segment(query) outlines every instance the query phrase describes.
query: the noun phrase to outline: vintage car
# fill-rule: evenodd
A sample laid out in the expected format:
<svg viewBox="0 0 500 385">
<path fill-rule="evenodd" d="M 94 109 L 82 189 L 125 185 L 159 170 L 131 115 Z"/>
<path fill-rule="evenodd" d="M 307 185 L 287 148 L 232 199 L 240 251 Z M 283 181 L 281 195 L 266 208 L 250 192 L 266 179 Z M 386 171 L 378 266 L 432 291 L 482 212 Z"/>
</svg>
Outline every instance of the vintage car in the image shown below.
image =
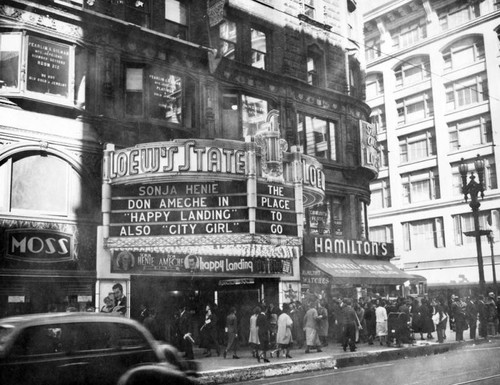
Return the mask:
<svg viewBox="0 0 500 385">
<path fill-rule="evenodd" d="M 137 322 L 120 316 L 91 313 L 49 313 L 18 316 L 0 319 L 0 384 L 5 385 L 42 384 L 53 385 L 87 384 L 106 385 L 144 383 L 152 385 L 163 383 L 174 384 L 196 384 L 195 378 L 187 375 L 175 349 L 166 347 L 155 341 L 147 329 Z"/>
</svg>

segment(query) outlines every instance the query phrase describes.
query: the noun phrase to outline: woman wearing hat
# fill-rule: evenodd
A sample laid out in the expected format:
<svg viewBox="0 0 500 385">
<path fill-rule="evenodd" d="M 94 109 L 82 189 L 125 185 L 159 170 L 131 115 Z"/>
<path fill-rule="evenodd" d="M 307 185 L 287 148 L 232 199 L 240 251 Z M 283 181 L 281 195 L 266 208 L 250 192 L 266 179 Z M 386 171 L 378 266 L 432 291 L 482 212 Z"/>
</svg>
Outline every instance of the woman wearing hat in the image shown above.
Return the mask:
<svg viewBox="0 0 500 385">
<path fill-rule="evenodd" d="M 451 314 L 455 325 L 456 341 L 464 341 L 463 333 L 468 327 L 466 320 L 466 315 L 465 311 L 466 307 L 466 303 L 459 298 L 458 296 L 452 295 Z"/>
</svg>

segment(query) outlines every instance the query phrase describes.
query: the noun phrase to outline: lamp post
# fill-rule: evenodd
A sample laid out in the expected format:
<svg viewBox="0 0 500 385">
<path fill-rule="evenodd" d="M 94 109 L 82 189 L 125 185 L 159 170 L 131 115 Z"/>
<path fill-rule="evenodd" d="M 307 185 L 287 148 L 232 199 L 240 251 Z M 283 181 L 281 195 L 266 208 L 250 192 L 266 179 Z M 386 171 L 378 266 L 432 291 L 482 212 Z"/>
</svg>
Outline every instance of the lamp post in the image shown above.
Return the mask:
<svg viewBox="0 0 500 385">
<path fill-rule="evenodd" d="M 474 233 L 476 244 L 477 255 L 479 275 L 479 286 L 480 294 L 485 294 L 485 283 L 483 262 L 481 246 L 481 233 L 479 227 L 479 211 L 480 203 L 478 199 L 478 194 L 484 199 L 484 188 L 483 184 L 484 172 L 484 161 L 479 154 L 473 164 L 478 175 L 479 181 L 475 180 L 474 172 L 471 171 L 470 180 L 467 184 L 468 165 L 464 163 L 463 157 L 459 166 L 459 170 L 462 180 L 462 192 L 464 195 L 464 199 L 467 203 L 469 196 L 470 198 L 469 205 L 472 209 L 474 224 Z"/>
<path fill-rule="evenodd" d="M 491 262 L 492 268 L 493 282 L 495 297 L 496 298 L 498 297 L 498 293 L 496 275 L 495 263 L 494 254 L 494 242 L 493 231 L 489 230 L 487 237 L 488 237 L 488 241 L 490 245 L 491 255 Z"/>
</svg>

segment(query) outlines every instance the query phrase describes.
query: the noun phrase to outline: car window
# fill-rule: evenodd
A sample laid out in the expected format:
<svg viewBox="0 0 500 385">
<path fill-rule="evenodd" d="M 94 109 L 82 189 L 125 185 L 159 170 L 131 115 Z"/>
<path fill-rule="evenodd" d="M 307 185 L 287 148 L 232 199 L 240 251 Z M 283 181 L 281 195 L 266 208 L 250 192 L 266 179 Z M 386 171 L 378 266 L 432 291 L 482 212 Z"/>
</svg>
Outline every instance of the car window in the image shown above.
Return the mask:
<svg viewBox="0 0 500 385">
<path fill-rule="evenodd" d="M 116 324 L 112 325 L 113 342 L 115 346 L 121 349 L 138 349 L 146 347 L 150 348 L 150 344 L 143 334 L 138 330 L 130 325 L 122 324 Z"/>
<path fill-rule="evenodd" d="M 112 348 L 110 326 L 108 323 L 91 323 L 77 322 L 65 324 L 62 331 L 62 340 L 63 350 L 67 352 L 77 352 L 108 349 Z"/>
<path fill-rule="evenodd" d="M 2 349 L 9 339 L 10 335 L 15 332 L 15 327 L 11 325 L 0 325 L 0 349 Z"/>
<path fill-rule="evenodd" d="M 22 331 L 18 339 L 17 338 L 12 350 L 12 355 L 17 356 L 26 356 L 48 354 L 54 354 L 61 351 L 61 329 L 60 325 L 45 325 L 43 326 L 39 326 L 29 327 Z"/>
</svg>

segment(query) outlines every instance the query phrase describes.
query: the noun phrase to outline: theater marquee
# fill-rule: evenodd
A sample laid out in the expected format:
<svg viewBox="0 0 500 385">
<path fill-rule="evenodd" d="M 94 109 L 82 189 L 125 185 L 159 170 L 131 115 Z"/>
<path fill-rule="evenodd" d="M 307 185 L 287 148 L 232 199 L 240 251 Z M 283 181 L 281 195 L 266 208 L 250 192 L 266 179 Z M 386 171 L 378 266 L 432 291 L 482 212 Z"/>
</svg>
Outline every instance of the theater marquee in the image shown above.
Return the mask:
<svg viewBox="0 0 500 385">
<path fill-rule="evenodd" d="M 225 275 L 233 273 L 249 275 L 257 274 L 293 275 L 291 259 L 298 258 L 302 247 L 302 224 L 297 213 L 303 212 L 303 206 L 311 206 L 320 202 L 324 196 L 325 180 L 321 165 L 314 158 L 295 152 L 284 152 L 286 146 L 275 133 L 271 134 L 273 141 L 267 143 L 266 130 L 255 143 L 226 140 L 203 140 L 193 139 L 141 144 L 131 148 L 117 150 L 111 145 L 105 150 L 103 176 L 103 217 L 105 246 L 112 252 L 111 271 L 135 274 L 156 274 L 164 272 L 184 274 Z M 188 268 L 178 261 L 187 261 L 188 257 L 197 258 L 198 269 Z M 278 148 L 269 150 L 274 143 Z"/>
</svg>

